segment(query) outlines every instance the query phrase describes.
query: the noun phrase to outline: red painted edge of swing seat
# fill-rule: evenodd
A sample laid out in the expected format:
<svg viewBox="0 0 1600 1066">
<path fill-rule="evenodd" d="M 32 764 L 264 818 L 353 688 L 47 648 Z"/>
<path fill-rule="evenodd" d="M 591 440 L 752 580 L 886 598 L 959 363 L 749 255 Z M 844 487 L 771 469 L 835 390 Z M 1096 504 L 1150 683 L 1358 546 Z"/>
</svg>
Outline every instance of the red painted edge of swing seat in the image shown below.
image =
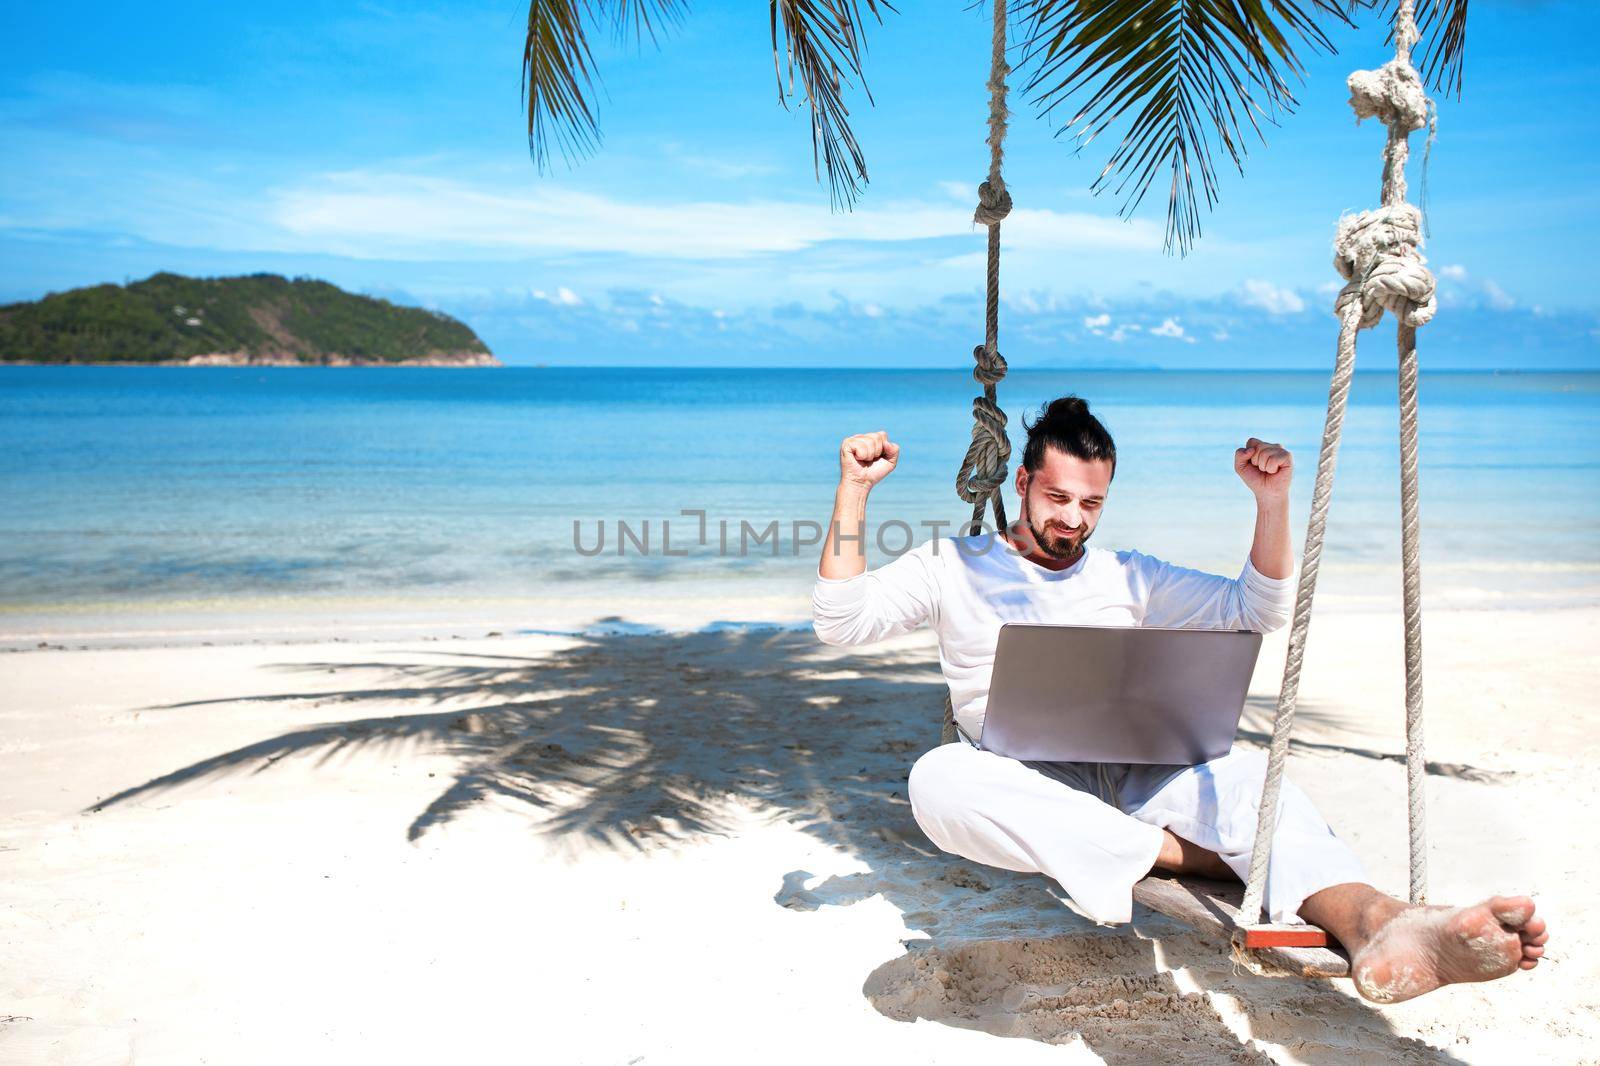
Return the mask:
<svg viewBox="0 0 1600 1066">
<path fill-rule="evenodd" d="M 1306 925 L 1260 925 L 1243 928 L 1244 946 L 1250 949 L 1276 947 L 1329 947 L 1328 934 L 1319 927 Z"/>
</svg>

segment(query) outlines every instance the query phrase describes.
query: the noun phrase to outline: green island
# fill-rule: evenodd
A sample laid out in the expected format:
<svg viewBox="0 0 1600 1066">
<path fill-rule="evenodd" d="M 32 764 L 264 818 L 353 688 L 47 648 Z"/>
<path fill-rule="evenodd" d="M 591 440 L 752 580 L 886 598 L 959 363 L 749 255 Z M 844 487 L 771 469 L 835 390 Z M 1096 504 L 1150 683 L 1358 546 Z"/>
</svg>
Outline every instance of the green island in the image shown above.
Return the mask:
<svg viewBox="0 0 1600 1066">
<path fill-rule="evenodd" d="M 326 281 L 266 274 L 199 279 L 165 272 L 125 285 L 105 284 L 49 294 L 38 300 L 0 306 L 0 363 L 25 363 L 213 365 L 319 365 L 498 366 L 502 364 L 467 325 L 443 313 L 350 293 Z"/>
</svg>

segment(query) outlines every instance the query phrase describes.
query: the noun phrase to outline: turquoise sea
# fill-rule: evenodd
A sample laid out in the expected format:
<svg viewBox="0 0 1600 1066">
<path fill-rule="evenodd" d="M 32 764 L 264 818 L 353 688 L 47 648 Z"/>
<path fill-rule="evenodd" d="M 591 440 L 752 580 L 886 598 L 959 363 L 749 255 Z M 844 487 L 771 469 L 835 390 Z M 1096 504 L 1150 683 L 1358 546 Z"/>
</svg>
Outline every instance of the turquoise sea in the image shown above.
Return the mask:
<svg viewBox="0 0 1600 1066">
<path fill-rule="evenodd" d="M 729 620 L 803 619 L 817 555 L 814 527 L 829 516 L 841 437 L 882 428 L 904 446 L 900 467 L 874 495 L 868 520 L 886 524 L 870 564 L 959 521 L 968 509 L 954 496 L 953 479 L 969 438 L 975 384 L 966 370 L 880 370 L 589 368 L 428 369 L 0 367 L 0 633 L 11 639 L 265 615 L 327 619 L 458 616 L 532 627 L 562 611 L 625 620 L 657 605 Z M 1424 595 L 1429 606 L 1519 606 L 1600 600 L 1600 373 L 1425 373 L 1421 388 Z M 1066 391 L 1085 396 L 1118 440 L 1119 470 L 1094 544 L 1137 549 L 1231 575 L 1241 567 L 1250 541 L 1252 501 L 1231 470 L 1231 451 L 1251 435 L 1282 442 L 1297 454 L 1295 536 L 1302 537 L 1328 389 L 1325 372 L 1193 372 L 1015 369 L 999 386 L 1020 458 L 1023 416 Z M 1388 607 L 1398 602 L 1397 421 L 1393 372 L 1359 374 L 1341 452 L 1318 603 Z"/>
</svg>

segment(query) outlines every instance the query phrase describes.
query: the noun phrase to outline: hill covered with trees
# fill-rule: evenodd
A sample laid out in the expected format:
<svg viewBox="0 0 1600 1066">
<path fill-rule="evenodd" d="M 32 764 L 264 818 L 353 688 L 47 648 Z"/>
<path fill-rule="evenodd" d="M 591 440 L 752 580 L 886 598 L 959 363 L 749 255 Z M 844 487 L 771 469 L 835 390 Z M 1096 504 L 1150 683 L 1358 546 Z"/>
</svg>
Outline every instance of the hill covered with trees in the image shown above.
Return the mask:
<svg viewBox="0 0 1600 1066">
<path fill-rule="evenodd" d="M 107 284 L 50 294 L 39 300 L 0 306 L 0 361 L 64 363 L 176 363 L 196 365 L 501 365 L 469 327 L 446 314 L 349 293 L 325 281 L 266 274 L 218 278 L 192 278 L 170 273 L 160 273 L 125 286 Z"/>
</svg>

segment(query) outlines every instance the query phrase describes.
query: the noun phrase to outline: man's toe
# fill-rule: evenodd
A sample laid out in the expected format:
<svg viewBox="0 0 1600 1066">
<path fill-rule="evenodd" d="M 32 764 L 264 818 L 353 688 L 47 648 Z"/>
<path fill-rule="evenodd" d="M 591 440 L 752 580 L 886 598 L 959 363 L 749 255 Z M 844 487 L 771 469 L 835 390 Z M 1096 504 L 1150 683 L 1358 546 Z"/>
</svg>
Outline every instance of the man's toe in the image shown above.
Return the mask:
<svg viewBox="0 0 1600 1066">
<path fill-rule="evenodd" d="M 1496 920 L 1507 926 L 1520 929 L 1528 924 L 1534 917 L 1534 901 L 1525 895 L 1511 897 L 1493 897 L 1489 902 L 1490 909 Z"/>
</svg>

